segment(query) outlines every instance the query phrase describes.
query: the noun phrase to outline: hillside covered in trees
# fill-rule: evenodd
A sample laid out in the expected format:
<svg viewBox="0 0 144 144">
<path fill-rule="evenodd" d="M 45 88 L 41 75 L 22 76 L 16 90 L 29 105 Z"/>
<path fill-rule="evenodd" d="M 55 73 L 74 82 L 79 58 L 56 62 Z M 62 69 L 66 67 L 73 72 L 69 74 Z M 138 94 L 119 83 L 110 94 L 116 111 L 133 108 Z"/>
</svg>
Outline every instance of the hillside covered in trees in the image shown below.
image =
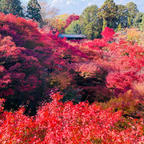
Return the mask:
<svg viewBox="0 0 144 144">
<path fill-rule="evenodd" d="M 101 36 L 101 32 L 105 27 L 109 27 L 114 29 L 116 31 L 120 31 L 126 28 L 134 27 L 139 29 L 142 31 L 144 28 L 144 13 L 139 11 L 137 5 L 133 2 L 128 2 L 128 3 L 124 5 L 115 3 L 114 0 L 105 0 L 105 1 L 101 7 L 99 7 L 96 5 L 91 5 L 85 8 L 81 14 L 80 15 L 74 14 L 66 14 L 58 15 L 58 11 L 60 11 L 55 7 L 51 7 L 49 2 L 34 0 L 29 0 L 27 6 L 24 7 L 21 3 L 20 0 L 1 0 L 0 3 L 0 11 L 5 13 L 6 14 L 11 13 L 18 16 L 23 17 L 27 19 L 32 19 L 37 22 L 38 22 L 39 26 L 44 29 L 49 31 L 51 30 L 55 32 L 57 31 L 61 33 L 72 34 L 82 34 L 86 35 L 88 39 L 100 38 Z"/>
<path fill-rule="evenodd" d="M 97 5 L 93 5 L 86 8 L 80 16 L 79 20 L 75 21 L 72 22 L 65 30 L 66 33 L 75 33 L 80 34 L 80 33 L 84 34 L 90 39 L 98 38 L 101 37 L 100 33 L 105 27 L 109 27 L 114 29 L 116 31 L 120 31 L 125 28 L 127 28 L 134 27 L 142 30 L 144 26 L 143 27 L 144 19 L 144 15 L 141 11 L 140 13 L 139 11 L 136 4 L 132 2 L 130 2 L 125 5 L 116 5 L 114 1 L 112 0 L 106 0 L 102 6 L 99 9 Z"/>
</svg>

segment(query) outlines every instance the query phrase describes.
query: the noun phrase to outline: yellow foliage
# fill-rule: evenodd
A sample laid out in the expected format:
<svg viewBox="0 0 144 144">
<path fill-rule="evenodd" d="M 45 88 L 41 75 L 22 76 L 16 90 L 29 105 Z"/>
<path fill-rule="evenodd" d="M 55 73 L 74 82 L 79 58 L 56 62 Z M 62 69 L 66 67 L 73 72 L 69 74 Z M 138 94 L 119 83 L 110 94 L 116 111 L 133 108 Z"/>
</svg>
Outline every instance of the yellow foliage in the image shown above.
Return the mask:
<svg viewBox="0 0 144 144">
<path fill-rule="evenodd" d="M 62 32 L 64 28 L 64 27 L 66 24 L 66 19 L 70 16 L 67 14 L 62 14 L 64 15 L 59 15 L 54 17 L 53 20 L 53 26 L 60 32 Z"/>
<path fill-rule="evenodd" d="M 143 96 L 144 98 L 144 82 L 140 83 L 134 83 L 133 88 L 141 97 Z"/>
<path fill-rule="evenodd" d="M 52 74 L 52 76 L 50 84 L 53 85 L 57 85 L 60 89 L 64 89 L 69 85 L 70 85 L 72 78 L 72 76 L 67 72 L 62 72 L 58 74 Z"/>
<path fill-rule="evenodd" d="M 134 43 L 138 43 L 140 45 L 144 46 L 144 40 L 143 42 L 144 38 L 144 32 L 137 30 L 139 29 L 134 28 L 130 28 L 128 29 L 128 28 L 123 31 L 118 33 L 119 35 L 118 39 L 119 38 L 121 38 L 126 40 L 134 44 Z"/>
<path fill-rule="evenodd" d="M 140 117 L 138 116 L 144 117 L 144 102 L 139 100 L 140 99 L 136 98 L 135 94 L 132 90 L 128 90 L 126 93 L 122 94 L 120 94 L 118 98 L 112 98 L 109 102 L 105 103 L 102 103 L 102 106 L 105 108 L 112 107 L 114 111 L 119 110 L 121 110 L 123 113 L 123 115 L 131 116 L 134 117 L 132 116 L 137 117 L 137 116 Z"/>
</svg>

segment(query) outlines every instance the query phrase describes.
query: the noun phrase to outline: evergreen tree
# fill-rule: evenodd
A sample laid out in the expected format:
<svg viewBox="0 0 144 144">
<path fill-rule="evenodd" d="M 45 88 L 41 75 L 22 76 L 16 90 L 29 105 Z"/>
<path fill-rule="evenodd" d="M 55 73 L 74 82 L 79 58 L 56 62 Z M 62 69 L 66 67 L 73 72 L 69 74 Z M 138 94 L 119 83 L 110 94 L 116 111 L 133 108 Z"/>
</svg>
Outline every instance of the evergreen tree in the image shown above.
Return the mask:
<svg viewBox="0 0 144 144">
<path fill-rule="evenodd" d="M 107 26 L 113 28 L 117 27 L 116 26 L 116 21 L 117 11 L 117 7 L 113 0 L 106 0 L 102 6 L 98 11 L 98 17 L 103 20 L 104 20 L 103 24 L 107 23 Z"/>
<path fill-rule="evenodd" d="M 23 10 L 23 8 L 22 8 L 20 0 L 0 0 L 0 12 L 2 12 L 6 14 L 12 13 L 14 15 L 21 16 L 19 17 L 24 17 Z"/>
<path fill-rule="evenodd" d="M 128 2 L 126 6 L 129 12 L 129 14 L 133 19 L 139 11 L 136 4 L 132 2 L 129 2 L 129 4 Z"/>
<path fill-rule="evenodd" d="M 42 17 L 40 13 L 41 8 L 37 0 L 31 0 L 28 2 L 27 9 L 27 17 L 31 19 L 33 19 L 38 22 L 41 23 L 42 23 Z"/>
<path fill-rule="evenodd" d="M 129 2 L 129 4 L 128 2 L 126 6 L 128 10 L 128 19 L 129 27 L 133 25 L 134 24 L 134 20 L 138 12 L 139 12 L 136 4 L 132 2 Z"/>
<path fill-rule="evenodd" d="M 104 31 L 105 27 L 107 27 L 107 22 L 103 17 L 103 28 L 102 28 Z"/>
<path fill-rule="evenodd" d="M 130 28 L 132 25 L 132 17 L 130 16 L 128 16 L 128 27 Z"/>
<path fill-rule="evenodd" d="M 140 30 L 143 31 L 144 31 L 144 16 L 143 14 L 142 21 L 140 24 Z"/>
<path fill-rule="evenodd" d="M 117 31 L 121 31 L 122 27 L 121 23 L 119 23 L 117 30 Z"/>
<path fill-rule="evenodd" d="M 125 28 L 128 27 L 128 10 L 126 6 L 122 5 L 117 5 L 117 18 L 116 16 L 117 20 L 117 27 Z"/>
<path fill-rule="evenodd" d="M 100 37 L 100 34 L 102 30 L 102 21 L 97 17 L 98 7 L 96 5 L 92 5 L 92 6 L 87 7 L 83 12 L 80 17 L 81 32 L 87 36 L 87 38 L 92 39 L 99 37 Z"/>
<path fill-rule="evenodd" d="M 144 13 L 141 12 L 137 13 L 137 14 L 133 22 L 135 23 L 133 23 L 134 27 L 140 28 L 140 24 L 142 21 L 142 19 L 144 15 Z"/>
</svg>

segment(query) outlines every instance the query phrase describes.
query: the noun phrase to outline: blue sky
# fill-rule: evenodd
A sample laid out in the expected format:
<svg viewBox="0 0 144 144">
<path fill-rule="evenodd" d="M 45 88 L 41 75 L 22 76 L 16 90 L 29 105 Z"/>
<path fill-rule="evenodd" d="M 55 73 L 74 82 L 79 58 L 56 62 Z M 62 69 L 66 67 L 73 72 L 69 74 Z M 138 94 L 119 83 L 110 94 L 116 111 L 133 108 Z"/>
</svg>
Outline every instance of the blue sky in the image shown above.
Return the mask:
<svg viewBox="0 0 144 144">
<path fill-rule="evenodd" d="M 59 9 L 59 14 L 63 14 L 66 13 L 70 14 L 74 13 L 77 14 L 81 14 L 81 13 L 86 7 L 90 5 L 95 4 L 99 7 L 103 4 L 105 0 L 40 0 L 43 1 L 47 1 L 49 4 L 50 5 Z M 144 0 L 114 0 L 116 4 L 125 4 L 132 1 L 133 2 L 137 4 L 138 8 L 141 12 L 144 12 Z M 23 3 L 27 3 L 29 1 L 27 0 L 22 0 Z"/>
</svg>

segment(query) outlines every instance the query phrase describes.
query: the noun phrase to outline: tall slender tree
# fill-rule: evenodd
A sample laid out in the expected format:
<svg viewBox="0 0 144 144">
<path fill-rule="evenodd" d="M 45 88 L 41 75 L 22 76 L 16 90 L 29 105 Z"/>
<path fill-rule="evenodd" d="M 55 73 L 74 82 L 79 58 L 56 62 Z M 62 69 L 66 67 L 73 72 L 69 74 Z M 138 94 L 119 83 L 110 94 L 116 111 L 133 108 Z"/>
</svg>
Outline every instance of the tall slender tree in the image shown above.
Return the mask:
<svg viewBox="0 0 144 144">
<path fill-rule="evenodd" d="M 33 19 L 38 22 L 41 23 L 42 23 L 42 17 L 40 13 L 41 9 L 41 7 L 37 0 L 29 0 L 27 7 L 27 17 L 31 19 Z"/>
<path fill-rule="evenodd" d="M 11 13 L 18 16 L 23 17 L 24 17 L 23 10 L 23 8 L 22 8 L 20 0 L 0 0 L 0 12 L 2 12 L 6 14 Z"/>
</svg>

